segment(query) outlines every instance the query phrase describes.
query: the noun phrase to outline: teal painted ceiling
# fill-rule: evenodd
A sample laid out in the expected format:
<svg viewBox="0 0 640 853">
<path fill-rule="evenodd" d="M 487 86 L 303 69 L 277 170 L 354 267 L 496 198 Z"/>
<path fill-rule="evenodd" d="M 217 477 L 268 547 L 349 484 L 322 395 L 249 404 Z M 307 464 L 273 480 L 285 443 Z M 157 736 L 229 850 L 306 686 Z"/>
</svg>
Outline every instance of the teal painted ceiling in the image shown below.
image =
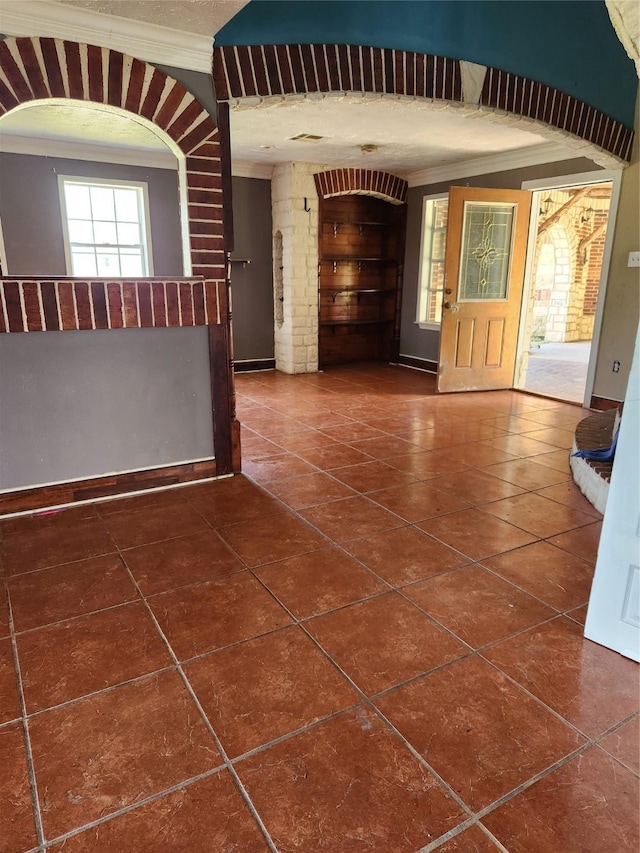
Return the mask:
<svg viewBox="0 0 640 853">
<path fill-rule="evenodd" d="M 615 33 L 602 0 L 372 0 L 251 0 L 215 37 L 215 45 L 326 43 L 356 44 L 436 54 L 500 68 L 555 87 L 588 103 L 632 128 L 638 80 L 633 62 L 627 56 Z"/>
</svg>

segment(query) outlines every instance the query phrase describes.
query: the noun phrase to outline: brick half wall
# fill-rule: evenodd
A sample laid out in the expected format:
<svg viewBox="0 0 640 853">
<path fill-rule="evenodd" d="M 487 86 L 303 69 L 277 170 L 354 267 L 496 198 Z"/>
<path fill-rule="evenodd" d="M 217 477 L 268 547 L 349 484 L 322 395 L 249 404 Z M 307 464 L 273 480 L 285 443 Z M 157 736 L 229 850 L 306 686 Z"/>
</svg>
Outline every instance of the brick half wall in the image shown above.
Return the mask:
<svg viewBox="0 0 640 853">
<path fill-rule="evenodd" d="M 165 279 L 149 278 L 138 280 L 112 279 L 26 278 L 0 278 L 0 333 L 163 327 L 176 327 L 220 324 L 226 322 L 224 282 L 208 282 L 198 277 Z"/>
</svg>

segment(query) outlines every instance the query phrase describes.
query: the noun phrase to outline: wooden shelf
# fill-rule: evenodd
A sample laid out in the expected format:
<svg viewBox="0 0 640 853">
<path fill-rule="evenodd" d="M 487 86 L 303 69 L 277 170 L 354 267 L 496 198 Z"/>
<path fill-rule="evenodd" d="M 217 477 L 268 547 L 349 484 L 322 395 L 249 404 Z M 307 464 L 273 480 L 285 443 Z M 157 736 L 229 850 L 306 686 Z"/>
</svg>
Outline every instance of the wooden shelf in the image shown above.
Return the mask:
<svg viewBox="0 0 640 853">
<path fill-rule="evenodd" d="M 343 294 L 356 294 L 357 297 L 361 294 L 390 293 L 394 293 L 396 289 L 395 287 L 373 288 L 360 288 L 353 287 L 349 288 L 338 288 L 340 289 L 324 288 L 320 288 L 320 294 L 330 294 L 334 303 L 338 295 Z"/>
<path fill-rule="evenodd" d="M 324 320 L 320 321 L 320 326 L 343 326 L 366 325 L 378 325 L 392 323 L 393 319 L 377 319 L 375 320 Z"/>
<path fill-rule="evenodd" d="M 327 262 L 332 263 L 355 262 L 361 263 L 362 262 L 367 262 L 386 263 L 397 264 L 396 260 L 392 258 L 376 257 L 369 257 L 349 255 L 331 256 L 326 255 L 320 259 L 320 263 Z"/>
<path fill-rule="evenodd" d="M 359 228 L 360 237 L 363 233 L 363 228 L 370 227 L 383 227 L 386 223 L 382 221 L 364 220 L 350 220 L 335 220 L 331 223 L 327 222 L 324 224 L 332 224 L 333 236 L 337 237 L 340 227 L 347 226 L 355 226 Z"/>
<path fill-rule="evenodd" d="M 321 366 L 359 360 L 391 360 L 397 346 L 395 335 L 399 302 L 397 295 L 401 286 L 405 211 L 380 199 L 364 196 L 354 195 L 321 200 L 320 211 L 318 282 L 319 290 L 319 353 Z"/>
</svg>

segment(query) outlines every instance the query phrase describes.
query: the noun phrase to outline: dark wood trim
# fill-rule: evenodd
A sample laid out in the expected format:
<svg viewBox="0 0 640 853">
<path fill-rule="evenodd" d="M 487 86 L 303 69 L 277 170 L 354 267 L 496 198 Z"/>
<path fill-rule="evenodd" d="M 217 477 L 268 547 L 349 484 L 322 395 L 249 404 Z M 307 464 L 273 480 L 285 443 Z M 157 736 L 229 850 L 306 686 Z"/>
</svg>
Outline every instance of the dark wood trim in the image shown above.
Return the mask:
<svg viewBox="0 0 640 853">
<path fill-rule="evenodd" d="M 266 358 L 264 359 L 257 359 L 241 361 L 234 361 L 234 373 L 242 373 L 252 371 L 259 371 L 275 369 L 275 358 Z"/>
<path fill-rule="evenodd" d="M 604 411 L 618 408 L 620 405 L 620 401 L 602 397 L 593 394 L 590 401 L 590 408 L 599 411 Z"/>
<path fill-rule="evenodd" d="M 438 366 L 438 362 L 436 361 L 403 355 L 399 355 L 398 358 L 397 363 L 404 366 L 407 366 L 427 372 L 437 374 Z"/>
<path fill-rule="evenodd" d="M 209 345 L 213 423 L 214 450 L 216 459 L 216 472 L 218 476 L 232 472 L 232 434 L 231 425 L 232 421 L 230 404 L 231 396 L 229 364 L 229 353 L 228 330 L 226 325 L 214 325 L 209 327 Z"/>
<path fill-rule="evenodd" d="M 146 490 L 216 477 L 217 473 L 215 459 L 197 462 L 187 463 L 80 480 L 28 489 L 8 491 L 0 494 L 0 516 L 15 513 L 44 509 L 66 504 L 112 496 L 124 496 Z"/>
<path fill-rule="evenodd" d="M 241 473 L 241 423 L 235 419 L 231 423 L 231 463 L 232 471 L 235 475 Z"/>
</svg>

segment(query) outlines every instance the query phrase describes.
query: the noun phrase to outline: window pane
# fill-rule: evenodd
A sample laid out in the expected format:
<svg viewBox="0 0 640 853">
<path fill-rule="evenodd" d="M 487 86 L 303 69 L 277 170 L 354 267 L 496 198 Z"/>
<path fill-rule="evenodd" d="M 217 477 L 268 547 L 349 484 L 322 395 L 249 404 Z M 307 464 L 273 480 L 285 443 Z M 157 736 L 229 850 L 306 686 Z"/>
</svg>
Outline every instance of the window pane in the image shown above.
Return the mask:
<svg viewBox="0 0 640 853">
<path fill-rule="evenodd" d="M 434 291 L 431 295 L 431 311 L 430 322 L 440 323 L 442 318 L 442 311 L 443 295 L 442 291 Z"/>
<path fill-rule="evenodd" d="M 91 210 L 89 190 L 87 186 L 65 183 L 64 187 L 66 208 L 67 208 L 67 214 L 69 218 L 87 219 L 91 219 Z"/>
<path fill-rule="evenodd" d="M 120 255 L 121 276 L 127 276 L 140 277 L 144 275 L 142 258 L 142 254 L 140 250 L 121 250 Z"/>
<path fill-rule="evenodd" d="M 139 222 L 138 205 L 138 191 L 134 189 L 115 189 L 114 193 L 117 219 L 121 222 Z"/>
<path fill-rule="evenodd" d="M 71 275 L 117 277 L 124 275 L 141 277 L 149 275 L 148 254 L 149 248 L 146 243 L 145 210 L 145 198 L 142 186 L 126 183 L 94 183 L 89 179 L 80 179 L 82 183 L 63 179 L 67 225 L 68 249 Z M 80 248 L 86 252 L 82 257 L 75 251 Z M 72 215 L 69 210 L 72 206 L 77 212 Z"/>
<path fill-rule="evenodd" d="M 89 277 L 97 275 L 95 253 L 93 249 L 82 249 L 74 248 L 71 253 L 72 261 L 72 275 L 80 277 Z"/>
<path fill-rule="evenodd" d="M 421 267 L 418 312 L 418 322 L 439 324 L 441 320 L 442 292 L 444 285 L 444 262 L 446 247 L 446 230 L 448 211 L 448 198 L 425 200 L 421 253 Z"/>
<path fill-rule="evenodd" d="M 514 211 L 514 205 L 486 205 L 468 202 L 465 206 L 458 300 L 505 299 L 507 295 L 511 240 Z"/>
<path fill-rule="evenodd" d="M 434 234 L 433 243 L 433 259 L 444 259 L 445 254 L 446 232 L 442 230 L 443 231 L 438 231 Z"/>
<path fill-rule="evenodd" d="M 105 276 L 120 276 L 120 267 L 117 249 L 115 252 L 111 251 L 97 250 L 96 254 L 98 275 Z"/>
<path fill-rule="evenodd" d="M 445 228 L 447 224 L 448 208 L 448 198 L 434 200 L 435 209 L 434 222 L 434 227 L 439 228 Z"/>
<path fill-rule="evenodd" d="M 115 213 L 113 193 L 113 189 L 109 187 L 92 186 L 90 189 L 92 208 L 92 215 L 94 219 L 115 221 Z"/>
<path fill-rule="evenodd" d="M 114 245 L 118 243 L 116 227 L 115 223 L 109 222 L 94 222 L 95 244 L 110 244 Z"/>
<path fill-rule="evenodd" d="M 73 243 L 86 243 L 90 244 L 94 243 L 93 228 L 90 221 L 74 220 L 70 219 L 68 222 L 69 240 Z"/>
<path fill-rule="evenodd" d="M 121 245 L 140 245 L 141 241 L 139 228 L 137 224 L 130 224 L 126 223 L 124 224 L 119 222 L 117 228 L 118 238 L 117 242 Z"/>
</svg>

